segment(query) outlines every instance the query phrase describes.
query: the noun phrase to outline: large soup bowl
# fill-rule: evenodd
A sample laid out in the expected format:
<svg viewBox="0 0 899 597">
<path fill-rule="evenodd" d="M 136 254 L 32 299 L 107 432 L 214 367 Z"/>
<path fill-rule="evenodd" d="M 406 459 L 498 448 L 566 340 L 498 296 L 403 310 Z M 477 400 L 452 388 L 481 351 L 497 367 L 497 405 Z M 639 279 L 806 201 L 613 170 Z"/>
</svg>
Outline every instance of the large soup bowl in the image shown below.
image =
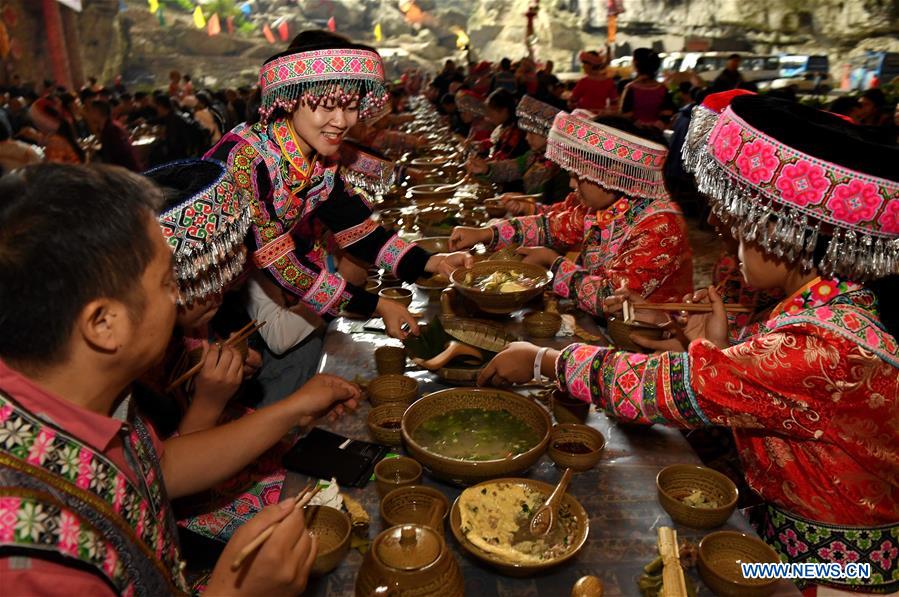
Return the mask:
<svg viewBox="0 0 899 597">
<path fill-rule="evenodd" d="M 408 453 L 419 462 L 435 477 L 461 485 L 469 485 L 493 478 L 518 475 L 530 468 L 546 450 L 552 425 L 551 418 L 545 409 L 530 399 L 509 391 L 483 388 L 452 388 L 432 393 L 418 400 L 407 409 L 402 419 L 402 437 Z M 427 449 L 413 439 L 416 429 L 428 419 L 461 409 L 505 410 L 531 428 L 539 439 L 537 443 L 524 452 L 513 457 L 493 460 L 469 460 L 448 457 Z"/>
</svg>

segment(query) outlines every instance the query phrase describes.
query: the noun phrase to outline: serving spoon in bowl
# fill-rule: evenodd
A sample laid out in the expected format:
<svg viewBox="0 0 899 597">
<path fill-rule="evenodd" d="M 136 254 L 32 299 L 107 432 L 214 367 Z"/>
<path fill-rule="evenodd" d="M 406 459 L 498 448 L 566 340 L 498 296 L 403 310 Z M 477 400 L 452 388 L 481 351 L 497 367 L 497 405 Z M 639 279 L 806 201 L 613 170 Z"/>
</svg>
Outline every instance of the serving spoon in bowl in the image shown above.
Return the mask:
<svg viewBox="0 0 899 597">
<path fill-rule="evenodd" d="M 571 468 L 566 468 L 559 482 L 553 491 L 541 507 L 537 509 L 530 521 L 530 531 L 535 536 L 544 536 L 548 534 L 554 525 L 557 517 L 558 509 L 565 494 L 572 477 L 573 472 Z"/>
</svg>

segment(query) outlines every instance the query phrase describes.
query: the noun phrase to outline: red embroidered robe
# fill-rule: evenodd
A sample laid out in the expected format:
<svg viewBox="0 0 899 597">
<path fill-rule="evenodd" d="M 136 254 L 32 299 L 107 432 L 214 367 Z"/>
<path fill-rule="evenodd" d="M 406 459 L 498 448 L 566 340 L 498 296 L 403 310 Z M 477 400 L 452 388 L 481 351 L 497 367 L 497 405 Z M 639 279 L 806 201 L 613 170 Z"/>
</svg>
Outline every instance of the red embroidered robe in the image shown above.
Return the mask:
<svg viewBox="0 0 899 597">
<path fill-rule="evenodd" d="M 622 420 L 648 424 L 659 423 L 687 429 L 719 424 L 732 428 L 749 485 L 769 503 L 809 520 L 864 527 L 899 522 L 899 344 L 881 326 L 873 293 L 856 284 L 818 279 L 775 308 L 769 320 L 745 329 L 737 344 L 723 351 L 703 339 L 692 342 L 687 352 L 650 355 L 617 352 L 604 348 L 575 343 L 564 350 L 557 362 L 558 383 L 564 390 Z"/>
<path fill-rule="evenodd" d="M 548 209 L 547 213 L 504 220 L 492 226 L 494 234 L 493 248 L 515 244 L 523 246 L 545 246 L 564 254 L 580 245 L 582 251 L 575 262 L 560 256 L 553 265 L 553 290 L 559 297 L 576 299 L 580 309 L 595 315 L 602 314 L 602 300 L 612 294 L 624 283 L 628 288 L 653 302 L 680 301 L 685 294 L 692 292 L 692 257 L 685 223 L 678 207 L 670 201 L 622 198 L 602 212 L 594 212 L 577 201 L 573 192 L 561 207 Z"/>
</svg>

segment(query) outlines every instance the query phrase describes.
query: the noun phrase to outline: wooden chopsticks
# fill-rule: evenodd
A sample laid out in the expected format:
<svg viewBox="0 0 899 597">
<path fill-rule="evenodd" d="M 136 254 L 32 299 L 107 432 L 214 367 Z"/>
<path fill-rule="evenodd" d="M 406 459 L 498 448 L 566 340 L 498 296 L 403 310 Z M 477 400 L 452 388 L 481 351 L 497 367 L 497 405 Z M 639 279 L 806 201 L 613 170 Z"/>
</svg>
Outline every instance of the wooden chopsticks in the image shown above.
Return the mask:
<svg viewBox="0 0 899 597">
<path fill-rule="evenodd" d="M 637 305 L 631 305 L 631 309 L 637 310 L 669 311 L 671 312 L 682 311 L 690 313 L 709 313 L 713 311 L 711 303 L 641 303 Z M 731 304 L 725 304 L 725 311 L 731 313 L 750 313 L 754 312 L 755 308 L 747 305 Z"/>
<path fill-rule="evenodd" d="M 246 325 L 235 333 L 235 335 L 223 342 L 223 346 L 234 346 L 244 341 L 265 325 L 265 321 L 258 324 L 256 320 L 252 320 Z M 166 391 L 171 391 L 192 378 L 203 366 L 204 362 L 202 360 L 169 384 Z"/>
<path fill-rule="evenodd" d="M 277 522 L 268 527 L 261 533 L 238 554 L 231 566 L 232 571 L 238 570 L 245 560 L 260 547 L 273 533 L 277 525 Z M 292 499 L 297 500 L 293 510 L 302 510 L 313 498 L 320 491 L 321 487 L 316 485 L 315 481 L 311 481 Z"/>
</svg>

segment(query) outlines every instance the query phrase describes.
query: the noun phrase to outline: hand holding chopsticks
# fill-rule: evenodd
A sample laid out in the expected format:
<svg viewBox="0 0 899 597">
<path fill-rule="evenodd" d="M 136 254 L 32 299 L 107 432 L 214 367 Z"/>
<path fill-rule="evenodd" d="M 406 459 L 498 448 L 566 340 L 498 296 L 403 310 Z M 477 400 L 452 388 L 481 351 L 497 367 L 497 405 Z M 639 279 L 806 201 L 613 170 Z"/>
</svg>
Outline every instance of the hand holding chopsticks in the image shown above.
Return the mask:
<svg viewBox="0 0 899 597">
<path fill-rule="evenodd" d="M 235 571 L 241 567 L 245 560 L 265 543 L 271 536 L 277 527 L 277 523 L 268 527 L 251 542 L 244 547 L 231 565 L 231 570 Z M 320 487 L 315 485 L 315 481 L 310 481 L 298 495 L 293 500 L 295 501 L 294 510 L 302 510 L 312 499 L 319 492 Z"/>
<path fill-rule="evenodd" d="M 254 333 L 264 326 L 265 322 L 258 323 L 253 320 L 236 332 L 229 338 L 222 343 L 225 346 L 236 347 L 241 343 L 245 341 Z M 205 359 L 201 358 L 199 362 L 189 369 L 168 385 L 167 391 L 171 391 L 186 382 L 199 372 L 204 366 Z"/>
</svg>

